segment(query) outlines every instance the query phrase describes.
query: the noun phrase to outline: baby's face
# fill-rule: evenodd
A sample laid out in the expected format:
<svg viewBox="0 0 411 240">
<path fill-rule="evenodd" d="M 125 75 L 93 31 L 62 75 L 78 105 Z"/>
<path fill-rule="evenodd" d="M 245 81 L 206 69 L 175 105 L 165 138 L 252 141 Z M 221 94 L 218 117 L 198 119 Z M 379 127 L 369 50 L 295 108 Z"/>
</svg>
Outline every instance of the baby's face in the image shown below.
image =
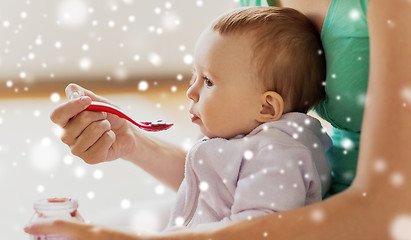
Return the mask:
<svg viewBox="0 0 411 240">
<path fill-rule="evenodd" d="M 217 32 L 210 30 L 205 30 L 198 39 L 195 50 L 194 59 L 194 74 L 195 80 L 191 87 L 187 90 L 187 95 L 191 102 L 189 110 L 191 115 L 192 122 L 199 125 L 201 132 L 206 136 L 212 138 L 216 137 L 229 138 L 233 137 L 239 134 L 247 134 L 260 124 L 255 119 L 261 107 L 260 100 L 263 91 L 261 81 L 254 77 L 251 61 L 251 57 L 252 51 L 249 37 L 237 34 L 221 35 Z"/>
</svg>

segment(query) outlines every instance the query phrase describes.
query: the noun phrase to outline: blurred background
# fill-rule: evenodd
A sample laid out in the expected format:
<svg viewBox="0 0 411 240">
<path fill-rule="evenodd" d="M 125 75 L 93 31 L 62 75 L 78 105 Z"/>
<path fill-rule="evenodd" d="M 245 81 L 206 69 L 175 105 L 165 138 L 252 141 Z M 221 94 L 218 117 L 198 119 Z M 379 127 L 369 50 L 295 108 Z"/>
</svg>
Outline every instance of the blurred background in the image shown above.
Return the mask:
<svg viewBox="0 0 411 240">
<path fill-rule="evenodd" d="M 108 209 L 130 212 L 136 202 L 153 202 L 173 199 L 175 193 L 134 165 L 122 160 L 90 166 L 71 154 L 69 148 L 60 141 L 62 130 L 48 119 L 53 109 L 65 101 L 64 88 L 70 82 L 76 83 L 110 99 L 136 119 L 152 121 L 162 119 L 176 124 L 166 132 L 148 134 L 176 144 L 188 150 L 200 133 L 190 121 L 187 110 L 188 104 L 185 94 L 191 75 L 194 44 L 201 31 L 216 17 L 237 5 L 234 0 L 157 0 L 153 1 L 131 0 L 34 0 L 10 1 L 0 0 L 0 193 L 0 232 L 3 239 L 29 239 L 22 229 L 33 214 L 33 202 L 39 199 L 54 197 L 67 197 L 79 199 L 79 210 L 86 219 L 92 219 Z M 149 213 L 143 212 L 132 221 L 137 225 L 143 221 L 156 221 Z"/>
</svg>

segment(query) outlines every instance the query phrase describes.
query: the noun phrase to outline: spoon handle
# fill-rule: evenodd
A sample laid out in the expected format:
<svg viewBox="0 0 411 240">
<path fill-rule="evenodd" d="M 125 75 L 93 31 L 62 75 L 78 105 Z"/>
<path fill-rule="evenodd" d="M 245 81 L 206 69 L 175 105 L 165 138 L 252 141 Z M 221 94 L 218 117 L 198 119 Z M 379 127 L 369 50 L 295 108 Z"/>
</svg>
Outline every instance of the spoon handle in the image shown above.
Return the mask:
<svg viewBox="0 0 411 240">
<path fill-rule="evenodd" d="M 166 130 L 172 126 L 174 125 L 170 123 L 159 122 L 155 123 L 149 122 L 144 122 L 140 123 L 136 122 L 118 108 L 108 104 L 100 102 L 97 102 L 93 101 L 86 109 L 86 110 L 93 111 L 98 111 L 110 113 L 119 116 L 117 117 L 123 118 L 127 120 L 138 127 L 146 131 L 150 131 L 153 132 Z"/>
<path fill-rule="evenodd" d="M 108 104 L 100 102 L 97 102 L 93 101 L 87 108 L 86 110 L 93 111 L 98 111 L 110 113 L 116 115 L 121 118 L 123 118 L 129 121 L 135 125 L 139 127 L 140 127 L 140 124 L 139 124 L 132 119 L 118 108 Z"/>
</svg>

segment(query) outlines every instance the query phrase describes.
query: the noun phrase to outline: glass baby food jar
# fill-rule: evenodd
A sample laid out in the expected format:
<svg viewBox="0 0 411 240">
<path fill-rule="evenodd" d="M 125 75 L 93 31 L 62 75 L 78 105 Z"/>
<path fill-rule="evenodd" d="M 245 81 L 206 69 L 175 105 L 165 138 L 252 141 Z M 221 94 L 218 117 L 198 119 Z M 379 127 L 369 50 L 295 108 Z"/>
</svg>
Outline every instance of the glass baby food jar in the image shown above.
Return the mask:
<svg viewBox="0 0 411 240">
<path fill-rule="evenodd" d="M 77 210 L 78 206 L 78 202 L 76 199 L 64 198 L 51 198 L 47 199 L 43 199 L 39 200 L 34 203 L 34 208 L 35 212 L 29 223 L 32 223 L 41 219 L 55 219 L 74 220 L 84 222 L 83 218 L 81 216 Z M 70 240 L 67 238 L 56 235 L 53 235 L 47 234 L 49 235 L 30 235 L 30 240 Z"/>
</svg>

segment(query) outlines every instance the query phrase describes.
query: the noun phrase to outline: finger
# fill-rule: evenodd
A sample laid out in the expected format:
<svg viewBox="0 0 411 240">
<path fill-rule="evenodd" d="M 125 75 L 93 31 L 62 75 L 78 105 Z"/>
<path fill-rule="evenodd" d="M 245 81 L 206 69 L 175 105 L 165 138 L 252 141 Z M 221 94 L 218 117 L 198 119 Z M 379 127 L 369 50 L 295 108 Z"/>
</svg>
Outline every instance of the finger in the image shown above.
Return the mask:
<svg viewBox="0 0 411 240">
<path fill-rule="evenodd" d="M 113 147 L 112 147 L 116 139 L 116 137 L 115 133 L 111 130 L 104 133 L 85 153 L 85 158 L 89 160 L 85 161 L 90 164 L 97 163 L 97 162 L 114 160 L 113 153 Z"/>
<path fill-rule="evenodd" d="M 66 126 L 69 120 L 84 110 L 91 104 L 91 100 L 89 97 L 83 96 L 83 97 L 72 100 L 62 104 L 55 109 L 52 113 L 50 117 L 51 121 L 62 127 Z"/>
<path fill-rule="evenodd" d="M 65 91 L 67 98 L 70 100 L 83 96 L 87 96 L 91 98 L 93 101 L 97 101 L 102 102 L 109 103 L 111 104 L 108 100 L 102 97 L 97 95 L 93 92 L 82 87 L 76 84 L 72 83 L 71 83 L 66 87 Z"/>
<path fill-rule="evenodd" d="M 87 126 L 81 134 L 76 140 L 76 143 L 72 146 L 71 150 L 73 154 L 79 156 L 81 155 L 101 138 L 105 132 L 111 130 L 111 126 L 108 120 L 101 120 L 103 121 L 99 121 L 93 122 Z"/>
<path fill-rule="evenodd" d="M 107 113 L 103 112 L 85 111 L 83 111 L 80 113 L 74 118 L 68 121 L 64 128 L 65 131 L 61 137 L 62 142 L 70 146 L 74 144 L 74 143 L 84 131 L 88 126 L 94 122 L 98 122 L 106 119 L 107 117 Z"/>
<path fill-rule="evenodd" d="M 71 83 L 66 87 L 65 91 L 67 98 L 70 100 L 83 96 L 85 96 L 85 93 L 84 88 L 83 88 L 76 84 Z"/>
<path fill-rule="evenodd" d="M 25 232 L 32 235 L 36 235 L 55 234 L 66 237 L 76 239 L 83 237 L 83 238 L 87 235 L 87 230 L 93 226 L 91 225 L 73 221 L 61 220 L 39 220 L 29 226 L 26 226 L 24 229 Z"/>
</svg>

